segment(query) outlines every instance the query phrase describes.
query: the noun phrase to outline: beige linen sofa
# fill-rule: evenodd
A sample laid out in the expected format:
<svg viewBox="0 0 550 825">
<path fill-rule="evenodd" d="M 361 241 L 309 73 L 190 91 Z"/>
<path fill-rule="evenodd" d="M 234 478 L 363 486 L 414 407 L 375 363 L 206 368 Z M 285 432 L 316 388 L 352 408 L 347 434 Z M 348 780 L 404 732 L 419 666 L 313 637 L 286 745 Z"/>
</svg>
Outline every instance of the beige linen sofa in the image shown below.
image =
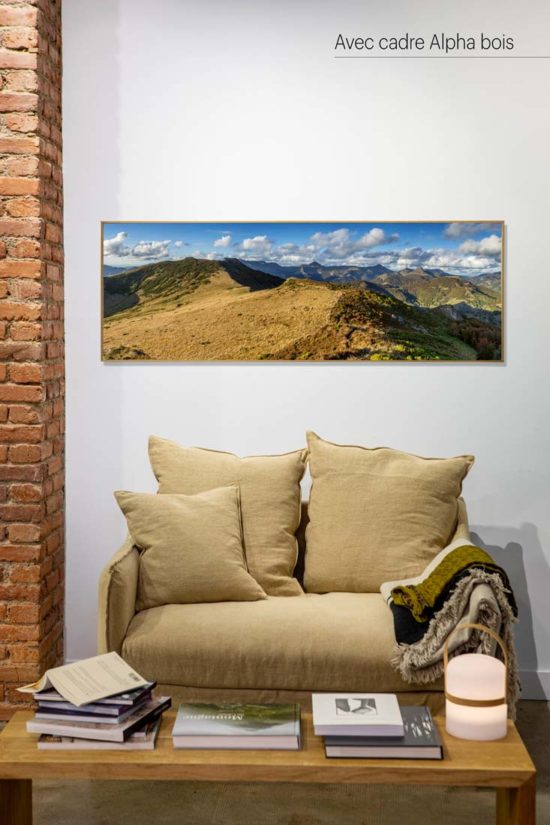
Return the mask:
<svg viewBox="0 0 550 825">
<path fill-rule="evenodd" d="M 160 690 L 172 696 L 175 702 L 185 699 L 210 700 L 299 701 L 307 705 L 312 691 L 347 691 L 394 692 L 403 704 L 426 704 L 436 711 L 442 706 L 442 682 L 425 685 L 406 684 L 390 662 L 395 641 L 392 614 L 380 593 L 329 592 L 324 594 L 306 593 L 294 597 L 272 596 L 259 601 L 186 604 L 169 604 L 136 612 L 139 565 L 139 552 L 129 538 L 107 565 L 100 576 L 98 652 L 117 651 L 146 678 L 157 681 Z M 308 517 L 308 505 L 303 503 L 301 524 L 297 533 L 299 552 L 295 576 L 301 581 L 303 576 L 305 547 L 304 535 Z M 469 538 L 466 506 L 460 498 L 455 538 Z M 394 579 L 400 578 L 401 570 L 395 569 Z"/>
</svg>

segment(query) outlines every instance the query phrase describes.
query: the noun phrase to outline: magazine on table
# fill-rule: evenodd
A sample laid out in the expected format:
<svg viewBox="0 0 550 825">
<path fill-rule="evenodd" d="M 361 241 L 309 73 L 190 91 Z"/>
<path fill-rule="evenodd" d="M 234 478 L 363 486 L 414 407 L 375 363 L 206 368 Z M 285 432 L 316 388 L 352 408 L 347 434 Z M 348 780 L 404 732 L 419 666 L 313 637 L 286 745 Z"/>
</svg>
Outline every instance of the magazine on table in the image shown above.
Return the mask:
<svg viewBox="0 0 550 825">
<path fill-rule="evenodd" d="M 47 670 L 37 682 L 18 688 L 19 692 L 35 694 L 53 688 L 66 700 L 77 706 L 88 704 L 147 685 L 147 681 L 142 677 L 115 652 L 104 654 Z"/>
</svg>

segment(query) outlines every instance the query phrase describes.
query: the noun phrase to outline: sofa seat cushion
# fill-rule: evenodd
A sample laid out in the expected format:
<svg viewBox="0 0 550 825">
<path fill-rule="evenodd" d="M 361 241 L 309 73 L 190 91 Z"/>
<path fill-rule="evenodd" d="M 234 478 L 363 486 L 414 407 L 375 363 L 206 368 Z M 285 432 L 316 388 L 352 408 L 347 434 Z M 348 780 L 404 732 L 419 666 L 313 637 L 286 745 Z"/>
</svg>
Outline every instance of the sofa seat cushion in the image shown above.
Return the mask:
<svg viewBox="0 0 550 825">
<path fill-rule="evenodd" d="M 205 687 L 321 691 L 349 690 L 394 691 L 415 690 L 415 685 L 406 685 L 389 663 L 395 641 L 392 615 L 381 594 L 329 593 L 325 594 L 306 594 L 293 598 L 271 597 L 257 602 L 164 605 L 137 613 L 130 624 L 121 654 L 139 673 L 160 683 L 195 687 Z"/>
</svg>

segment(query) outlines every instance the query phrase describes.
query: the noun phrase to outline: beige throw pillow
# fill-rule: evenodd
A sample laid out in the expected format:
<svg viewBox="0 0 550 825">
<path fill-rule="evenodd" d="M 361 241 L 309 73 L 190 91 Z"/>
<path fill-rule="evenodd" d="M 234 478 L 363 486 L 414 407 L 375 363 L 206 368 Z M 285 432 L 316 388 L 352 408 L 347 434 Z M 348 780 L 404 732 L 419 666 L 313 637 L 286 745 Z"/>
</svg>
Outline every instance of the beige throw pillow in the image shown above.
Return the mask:
<svg viewBox="0 0 550 825">
<path fill-rule="evenodd" d="M 137 606 L 139 610 L 166 604 L 183 603 L 237 601 L 249 601 L 266 598 L 265 593 L 247 571 L 243 551 L 238 487 L 234 486 L 214 490 L 198 495 L 160 495 L 120 491 L 115 493 L 116 499 L 126 518 L 132 539 L 141 550 Z"/>
<path fill-rule="evenodd" d="M 312 484 L 309 507 L 309 523 L 306 531 L 305 586 L 307 591 L 319 593 L 334 591 L 361 592 L 377 592 L 384 581 L 418 575 L 436 554 L 449 543 L 457 524 L 459 499 L 463 480 L 475 460 L 468 455 L 448 459 L 424 458 L 387 448 L 369 448 L 331 444 L 310 431 L 307 436 L 310 453 Z"/>
<path fill-rule="evenodd" d="M 149 453 L 153 471 L 159 483 L 159 493 L 180 493 L 193 494 L 228 484 L 238 484 L 240 489 L 245 556 L 249 572 L 269 595 L 284 596 L 300 595 L 303 591 L 293 574 L 297 556 L 297 543 L 295 535 L 300 519 L 300 482 L 305 470 L 307 450 L 272 456 L 256 456 L 241 458 L 233 454 L 198 448 L 186 448 L 172 441 L 152 436 L 149 441 Z"/>
</svg>

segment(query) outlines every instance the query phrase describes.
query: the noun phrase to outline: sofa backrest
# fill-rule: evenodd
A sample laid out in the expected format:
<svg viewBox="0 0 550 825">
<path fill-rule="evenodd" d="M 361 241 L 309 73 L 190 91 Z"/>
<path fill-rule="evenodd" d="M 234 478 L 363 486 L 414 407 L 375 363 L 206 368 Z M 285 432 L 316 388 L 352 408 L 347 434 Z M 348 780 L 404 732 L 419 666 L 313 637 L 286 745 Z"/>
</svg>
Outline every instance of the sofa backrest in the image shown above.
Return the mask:
<svg viewBox="0 0 550 825">
<path fill-rule="evenodd" d="M 301 519 L 296 535 L 298 546 L 298 554 L 294 575 L 303 587 L 306 548 L 305 533 L 307 525 L 309 521 L 308 508 L 308 501 L 302 501 L 301 506 Z M 463 498 L 458 498 L 458 515 L 456 529 L 453 539 L 459 538 L 470 539 L 469 526 L 466 506 Z M 399 575 L 399 571 L 396 571 L 396 579 Z"/>
</svg>

